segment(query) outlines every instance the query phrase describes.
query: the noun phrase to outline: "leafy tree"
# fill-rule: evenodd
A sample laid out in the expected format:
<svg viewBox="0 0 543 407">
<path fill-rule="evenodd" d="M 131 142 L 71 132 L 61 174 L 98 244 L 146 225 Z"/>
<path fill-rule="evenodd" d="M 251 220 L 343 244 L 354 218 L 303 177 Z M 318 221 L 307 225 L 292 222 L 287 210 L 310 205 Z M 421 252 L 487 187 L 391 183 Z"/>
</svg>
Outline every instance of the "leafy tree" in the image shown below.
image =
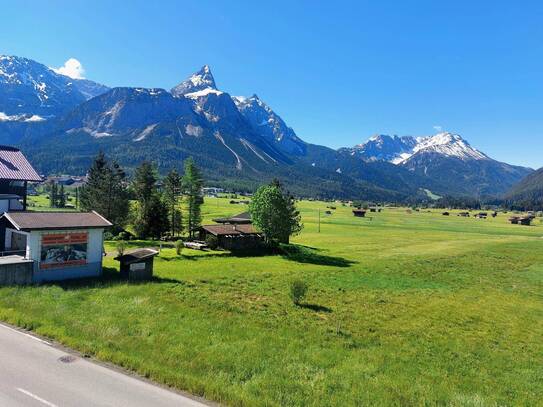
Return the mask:
<svg viewBox="0 0 543 407">
<path fill-rule="evenodd" d="M 171 228 L 171 233 L 173 237 L 182 232 L 182 213 L 178 206 L 179 201 L 182 191 L 182 178 L 176 170 L 172 169 L 168 174 L 164 180 L 164 199 L 169 211 L 169 220 Z"/>
<path fill-rule="evenodd" d="M 264 234 L 268 243 L 289 243 L 290 236 L 296 235 L 301 231 L 303 227 L 300 214 L 296 208 L 294 198 L 287 192 L 283 188 L 280 182 L 274 180 L 270 185 L 266 185 L 259 188 L 254 195 L 249 206 L 249 210 L 251 214 L 253 222 Z"/>
<path fill-rule="evenodd" d="M 78 195 L 78 203 L 81 209 L 86 211 L 95 210 L 109 220 L 115 225 L 119 227 L 124 226 L 127 220 L 129 211 L 129 201 L 126 183 L 126 175 L 122 168 L 115 162 L 109 163 L 104 154 L 100 151 L 89 170 L 86 184 L 80 188 Z"/>
<path fill-rule="evenodd" d="M 184 163 L 184 173 L 182 181 L 184 193 L 185 193 L 187 202 L 187 228 L 191 237 L 194 235 L 194 230 L 201 225 L 202 218 L 201 215 L 201 206 L 203 202 L 202 192 L 203 180 L 201 173 L 195 164 L 193 158 L 188 158 Z"/>
<path fill-rule="evenodd" d="M 150 237 L 155 238 L 159 238 L 169 229 L 168 210 L 157 189 L 157 178 L 155 168 L 148 162 L 144 162 L 136 169 L 133 183 L 133 187 L 137 200 L 136 211 L 134 219 L 134 227 L 137 234 L 140 238 L 145 238 Z"/>
</svg>

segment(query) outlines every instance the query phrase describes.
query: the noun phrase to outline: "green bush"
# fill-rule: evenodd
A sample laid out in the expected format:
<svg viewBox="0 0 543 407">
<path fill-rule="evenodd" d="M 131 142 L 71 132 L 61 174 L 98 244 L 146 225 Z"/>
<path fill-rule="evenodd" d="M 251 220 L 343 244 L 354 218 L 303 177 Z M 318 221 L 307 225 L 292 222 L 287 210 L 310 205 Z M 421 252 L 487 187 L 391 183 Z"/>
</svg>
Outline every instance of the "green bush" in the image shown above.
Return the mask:
<svg viewBox="0 0 543 407">
<path fill-rule="evenodd" d="M 308 288 L 308 284 L 303 281 L 298 279 L 291 282 L 290 287 L 290 296 L 292 300 L 295 305 L 299 305 L 301 301 L 305 296 L 307 292 Z"/>
<path fill-rule="evenodd" d="M 118 256 L 122 256 L 123 255 L 126 248 L 126 242 L 123 240 L 119 240 L 117 243 L 116 247 L 118 255 Z"/>
<path fill-rule="evenodd" d="M 182 251 L 184 247 L 184 244 L 182 240 L 176 240 L 174 244 L 176 252 L 177 255 L 181 255 Z"/>
<path fill-rule="evenodd" d="M 218 240 L 216 236 L 212 235 L 208 235 L 205 241 L 207 245 L 210 249 L 214 250 L 218 248 Z"/>
</svg>

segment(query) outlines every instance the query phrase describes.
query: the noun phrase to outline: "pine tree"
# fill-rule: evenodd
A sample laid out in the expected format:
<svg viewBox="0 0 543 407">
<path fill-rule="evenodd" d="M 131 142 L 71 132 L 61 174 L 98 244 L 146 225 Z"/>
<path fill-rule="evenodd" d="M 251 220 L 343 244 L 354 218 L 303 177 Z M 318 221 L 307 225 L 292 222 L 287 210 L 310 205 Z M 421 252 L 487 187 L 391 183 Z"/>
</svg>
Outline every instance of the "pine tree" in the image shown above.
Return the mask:
<svg viewBox="0 0 543 407">
<path fill-rule="evenodd" d="M 164 180 L 164 199 L 169 211 L 169 218 L 172 237 L 182 232 L 182 213 L 178 206 L 179 202 L 179 198 L 181 195 L 182 179 L 178 172 L 173 168 L 168 174 Z"/>
<path fill-rule="evenodd" d="M 60 187 L 57 198 L 57 207 L 62 208 L 64 208 L 66 205 L 66 196 L 65 189 L 63 184 L 61 184 Z"/>
<path fill-rule="evenodd" d="M 201 173 L 195 164 L 193 158 L 188 158 L 184 164 L 183 189 L 186 196 L 187 204 L 187 228 L 191 237 L 193 237 L 196 228 L 200 226 L 202 221 L 201 212 L 201 206 L 203 202 L 202 192 L 203 180 Z"/>
<path fill-rule="evenodd" d="M 78 197 L 79 205 L 82 210 L 88 211 L 95 210 L 110 221 L 115 225 L 120 228 L 124 226 L 127 220 L 130 206 L 126 184 L 126 175 L 119 165 L 115 163 L 109 164 L 104 154 L 100 152 L 94 161 L 88 173 L 87 182 L 79 190 Z"/>
<path fill-rule="evenodd" d="M 55 181 L 52 181 L 50 185 L 50 197 L 49 195 L 50 203 L 50 207 L 55 208 L 57 203 L 57 185 Z"/>
<path fill-rule="evenodd" d="M 157 178 L 155 168 L 148 162 L 143 162 L 136 170 L 133 184 L 133 188 L 138 202 L 134 219 L 134 227 L 137 234 L 140 238 L 159 238 L 169 229 L 168 210 L 157 189 Z"/>
</svg>

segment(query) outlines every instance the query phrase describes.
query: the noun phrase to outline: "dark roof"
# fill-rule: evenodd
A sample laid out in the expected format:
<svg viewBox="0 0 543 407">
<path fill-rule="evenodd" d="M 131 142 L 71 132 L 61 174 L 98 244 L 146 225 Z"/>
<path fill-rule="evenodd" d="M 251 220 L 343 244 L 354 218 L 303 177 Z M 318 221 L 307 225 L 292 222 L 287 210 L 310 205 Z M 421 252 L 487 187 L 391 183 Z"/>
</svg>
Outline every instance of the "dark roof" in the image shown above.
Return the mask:
<svg viewBox="0 0 543 407">
<path fill-rule="evenodd" d="M 216 236 L 233 235 L 256 235 L 261 234 L 255 230 L 252 225 L 248 224 L 244 224 L 232 225 L 225 224 L 223 225 L 207 225 L 201 226 L 201 230 L 202 229 Z"/>
<path fill-rule="evenodd" d="M 5 213 L 1 218 L 7 219 L 17 230 L 64 229 L 93 228 L 102 228 L 112 226 L 110 222 L 95 211 L 86 213 L 68 212 L 11 212 Z"/>
<path fill-rule="evenodd" d="M 241 224 L 248 224 L 252 223 L 252 221 L 251 216 L 249 212 L 244 212 L 239 214 L 238 214 L 228 218 L 221 218 L 213 219 L 214 222 L 220 223 Z"/>
<path fill-rule="evenodd" d="M 0 179 L 8 180 L 29 181 L 42 181 L 42 179 L 19 149 L 7 146 L 0 146 Z"/>
<path fill-rule="evenodd" d="M 139 262 L 155 256 L 159 254 L 158 250 L 147 248 L 138 249 L 124 254 L 120 256 L 115 257 L 115 260 L 117 260 L 124 264 L 130 264 Z"/>
</svg>

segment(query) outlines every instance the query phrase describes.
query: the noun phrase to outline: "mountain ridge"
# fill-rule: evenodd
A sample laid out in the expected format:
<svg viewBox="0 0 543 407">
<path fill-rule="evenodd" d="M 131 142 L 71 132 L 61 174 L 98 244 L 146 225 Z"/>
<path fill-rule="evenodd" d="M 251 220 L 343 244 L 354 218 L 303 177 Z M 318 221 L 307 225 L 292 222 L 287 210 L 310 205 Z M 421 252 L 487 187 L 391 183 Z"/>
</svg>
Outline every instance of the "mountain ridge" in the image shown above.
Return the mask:
<svg viewBox="0 0 543 407">
<path fill-rule="evenodd" d="M 58 80 L 58 92 L 67 98 L 55 114 L 42 121 L 24 123 L 34 117 L 27 113 L 21 119 L 26 128 L 0 132 L 0 143 L 13 141 L 26 150 L 41 171 L 82 172 L 88 168 L 93 154 L 102 149 L 130 170 L 144 159 L 155 161 L 161 172 L 173 167 L 181 167 L 182 160 L 192 155 L 201 166 L 208 180 L 226 185 L 237 183 L 251 189 L 274 177 L 281 177 L 293 191 L 308 196 L 403 200 L 410 196 L 420 196 L 422 191 L 468 195 L 480 193 L 502 193 L 525 175 L 524 170 L 496 162 L 472 147 L 459 136 L 448 133 L 424 138 L 379 136 L 371 139 L 372 150 L 358 146 L 336 150 L 308 143 L 298 137 L 276 112 L 255 94 L 249 97 L 233 96 L 218 88 L 209 66 L 205 66 L 171 89 L 126 87 L 122 88 L 108 88 L 91 81 L 74 85 L 72 78 L 51 76 L 51 81 Z M 25 66 L 39 67 L 49 77 L 52 70 L 39 63 L 22 65 L 21 75 L 27 74 Z M 380 140 L 392 148 L 386 152 L 379 145 Z M 450 170 L 458 180 L 453 180 L 443 174 Z M 400 154 L 405 154 L 401 161 L 393 162 Z M 458 151 L 466 153 L 462 160 L 458 156 Z M 39 88 L 26 86 L 35 93 Z M 13 126 L 16 121 L 6 122 Z"/>
</svg>

